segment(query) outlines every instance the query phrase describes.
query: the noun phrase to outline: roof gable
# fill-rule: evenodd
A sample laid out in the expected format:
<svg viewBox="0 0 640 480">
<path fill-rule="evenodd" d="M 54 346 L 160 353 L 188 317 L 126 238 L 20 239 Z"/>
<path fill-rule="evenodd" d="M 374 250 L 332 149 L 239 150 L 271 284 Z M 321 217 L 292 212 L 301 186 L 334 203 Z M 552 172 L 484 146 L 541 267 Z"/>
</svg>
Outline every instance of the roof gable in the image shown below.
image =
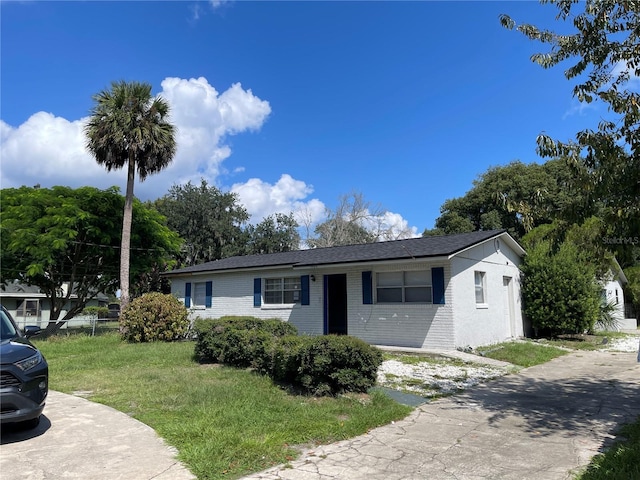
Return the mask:
<svg viewBox="0 0 640 480">
<path fill-rule="evenodd" d="M 520 256 L 524 255 L 524 250 L 503 230 L 491 230 L 443 236 L 434 236 L 365 244 L 332 247 L 267 254 L 230 257 L 167 272 L 167 276 L 216 271 L 289 266 L 304 267 L 339 264 L 439 257 L 450 257 L 463 250 L 497 237 L 503 237 Z"/>
</svg>

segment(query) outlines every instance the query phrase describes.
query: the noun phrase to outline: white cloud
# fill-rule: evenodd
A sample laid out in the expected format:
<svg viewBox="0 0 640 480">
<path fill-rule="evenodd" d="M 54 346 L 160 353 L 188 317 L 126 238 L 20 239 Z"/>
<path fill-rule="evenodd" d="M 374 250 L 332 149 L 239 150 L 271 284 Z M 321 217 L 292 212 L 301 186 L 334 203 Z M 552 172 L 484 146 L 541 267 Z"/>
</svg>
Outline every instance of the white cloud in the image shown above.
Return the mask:
<svg viewBox="0 0 640 480">
<path fill-rule="evenodd" d="M 209 0 L 209 3 L 213 9 L 219 8 L 225 4 L 230 2 L 230 0 Z"/>
<path fill-rule="evenodd" d="M 417 227 L 414 226 L 410 227 L 407 220 L 403 218 L 401 214 L 390 212 L 384 212 L 384 214 L 378 217 L 379 227 L 382 234 L 382 240 L 392 240 L 419 237 Z"/>
<path fill-rule="evenodd" d="M 177 127 L 177 151 L 173 162 L 162 172 L 149 176 L 144 182 L 136 181 L 135 196 L 144 200 L 158 198 L 166 193 L 173 184 L 191 182 L 198 185 L 202 177 L 212 186 L 224 170 L 223 161 L 233 153 L 225 141 L 228 136 L 260 129 L 271 112 L 269 103 L 257 97 L 237 83 L 221 94 L 203 78 L 182 79 L 171 77 L 161 82 L 162 90 L 159 94 L 171 104 L 171 120 Z M 126 185 L 125 170 L 108 172 L 96 162 L 86 150 L 83 127 L 87 119 L 70 120 L 45 112 L 37 112 L 16 128 L 0 120 L 0 171 L 1 187 L 66 185 L 74 188 L 86 185 L 105 188 L 116 185 L 124 192 Z M 316 224 L 326 218 L 326 205 L 316 198 L 308 198 L 313 192 L 313 186 L 284 173 L 274 185 L 257 178 L 233 185 L 231 190 L 237 194 L 251 216 L 251 222 L 257 222 L 269 214 L 293 212 L 298 223 L 312 232 Z M 406 222 L 398 214 L 387 214 L 378 222 L 391 232 L 407 230 Z M 238 167 L 233 173 L 241 173 L 245 167 Z"/>
<path fill-rule="evenodd" d="M 251 222 L 255 222 L 269 215 L 276 213 L 288 214 L 293 212 L 297 220 L 301 225 L 307 221 L 312 225 L 323 219 L 325 214 L 325 205 L 318 199 L 305 200 L 313 191 L 313 187 L 302 181 L 293 178 L 287 174 L 283 174 L 275 184 L 270 184 L 257 178 L 251 178 L 247 182 L 234 184 L 230 190 L 237 194 L 241 203 L 245 205 L 251 217 Z"/>
<path fill-rule="evenodd" d="M 135 195 L 143 199 L 155 199 L 165 194 L 173 183 L 184 183 L 189 180 L 199 183 L 201 178 L 205 178 L 210 184 L 214 184 L 222 169 L 222 162 L 231 155 L 231 149 L 225 142 L 226 136 L 257 130 L 263 125 L 271 111 L 269 103 L 256 97 L 250 90 L 244 90 L 238 82 L 221 94 L 202 77 L 197 79 L 166 78 L 161 84 L 163 90 L 159 93 L 171 104 L 171 119 L 177 127 L 177 153 L 169 167 L 160 173 L 150 176 L 143 182 L 136 182 Z M 19 127 L 13 127 L 0 120 L 0 131 L 2 142 L 0 148 L 2 188 L 40 184 L 44 187 L 56 185 L 80 186 L 91 185 L 101 188 L 116 185 L 125 191 L 125 171 L 106 172 L 85 149 L 83 126 L 87 119 L 69 120 L 44 112 L 37 112 Z"/>
<path fill-rule="evenodd" d="M 640 87 L 640 77 L 634 73 L 638 70 L 623 61 L 618 61 L 614 66 L 611 73 L 614 79 L 623 74 L 624 73 L 629 73 L 629 79 L 627 85 L 626 83 L 626 88 L 630 90 L 637 91 Z"/>
<path fill-rule="evenodd" d="M 585 115 L 589 111 L 593 111 L 598 109 L 598 105 L 596 101 L 589 103 L 585 102 L 581 102 L 577 99 L 574 98 L 571 102 L 571 104 L 567 111 L 563 114 L 562 119 L 564 120 L 571 116 L 576 115 L 581 116 Z"/>
<path fill-rule="evenodd" d="M 231 155 L 231 148 L 223 142 L 227 136 L 249 131 L 256 131 L 263 125 L 271 111 L 269 103 L 254 96 L 251 90 L 244 90 L 238 82 L 221 94 L 203 78 L 194 79 L 166 78 L 161 84 L 163 91 L 159 94 L 171 104 L 171 120 L 177 126 L 177 139 L 178 149 L 173 163 L 161 174 L 180 183 L 190 180 L 198 184 L 201 177 L 205 179 L 213 185 L 220 174 L 222 162 Z"/>
<path fill-rule="evenodd" d="M 15 186 L 40 184 L 44 186 L 63 185 L 79 186 L 92 183 L 94 179 L 108 176 L 103 168 L 99 166 L 85 150 L 83 131 L 84 119 L 72 121 L 44 112 L 37 112 L 16 129 L 0 120 L 2 135 L 2 144 L 0 148 L 0 156 L 2 160 L 0 167 L 3 188 Z"/>
<path fill-rule="evenodd" d="M 200 6 L 198 3 L 194 3 L 196 4 L 191 5 L 192 16 L 192 20 L 195 21 L 199 20 L 200 16 Z"/>
</svg>

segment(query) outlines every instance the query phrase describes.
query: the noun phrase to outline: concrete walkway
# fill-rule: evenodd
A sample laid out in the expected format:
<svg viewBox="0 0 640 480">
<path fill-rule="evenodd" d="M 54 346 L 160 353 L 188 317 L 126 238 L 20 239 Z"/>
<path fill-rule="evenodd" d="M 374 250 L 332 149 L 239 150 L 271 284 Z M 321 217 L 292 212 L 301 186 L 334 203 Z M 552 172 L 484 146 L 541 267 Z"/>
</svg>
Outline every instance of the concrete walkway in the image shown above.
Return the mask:
<svg viewBox="0 0 640 480">
<path fill-rule="evenodd" d="M 0 479 L 5 480 L 43 480 L 66 479 L 101 480 L 187 480 L 196 478 L 175 459 L 175 450 L 166 445 L 153 429 L 125 414 L 104 405 L 94 403 L 82 398 L 50 391 L 45 409 L 38 427 L 32 430 L 21 430 L 8 426 L 2 427 L 0 454 Z"/>
<path fill-rule="evenodd" d="M 404 420 L 378 428 L 360 437 L 308 450 L 296 461 L 244 478 L 256 480 L 342 480 L 451 480 L 522 479 L 553 480 L 570 479 L 577 470 L 589 463 L 591 457 L 610 444 L 616 430 L 622 424 L 634 421 L 640 414 L 640 368 L 635 353 L 585 352 L 569 354 L 542 365 L 529 368 L 473 388 L 463 394 L 438 400 L 419 407 Z"/>
</svg>

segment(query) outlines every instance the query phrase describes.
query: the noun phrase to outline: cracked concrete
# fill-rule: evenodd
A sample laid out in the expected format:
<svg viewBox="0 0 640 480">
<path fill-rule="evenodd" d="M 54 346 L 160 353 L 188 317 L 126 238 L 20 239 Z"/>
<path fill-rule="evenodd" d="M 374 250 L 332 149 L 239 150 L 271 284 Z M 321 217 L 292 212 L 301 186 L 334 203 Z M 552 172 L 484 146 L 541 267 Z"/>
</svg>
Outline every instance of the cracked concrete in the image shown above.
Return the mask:
<svg viewBox="0 0 640 480">
<path fill-rule="evenodd" d="M 248 480 L 328 480 L 332 479 L 365 480 L 468 480 L 505 479 L 568 480 L 595 455 L 610 445 L 619 426 L 634 420 L 640 415 L 640 369 L 635 353 L 605 352 L 577 352 L 558 358 L 546 364 L 529 368 L 470 389 L 459 395 L 440 399 L 420 406 L 402 421 L 375 429 L 360 437 L 307 450 L 297 460 L 244 478 Z"/>
<path fill-rule="evenodd" d="M 112 408 L 78 397 L 50 391 L 45 409 L 38 426 L 31 430 L 22 430 L 9 426 L 2 426 L 0 454 L 0 479 L 5 480 L 45 480 L 64 479 L 109 480 L 188 480 L 196 478 L 176 459 L 176 451 L 167 445 L 150 427 Z"/>
</svg>

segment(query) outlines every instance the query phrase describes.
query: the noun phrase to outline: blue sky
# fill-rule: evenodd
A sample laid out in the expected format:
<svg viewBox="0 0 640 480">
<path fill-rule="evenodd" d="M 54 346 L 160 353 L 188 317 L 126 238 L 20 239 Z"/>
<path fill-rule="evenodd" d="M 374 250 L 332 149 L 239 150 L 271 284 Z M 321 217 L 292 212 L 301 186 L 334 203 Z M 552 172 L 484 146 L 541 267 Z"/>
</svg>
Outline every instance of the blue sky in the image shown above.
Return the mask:
<svg viewBox="0 0 640 480">
<path fill-rule="evenodd" d="M 124 192 L 125 172 L 104 172 L 83 149 L 82 125 L 92 105 L 91 96 L 117 80 L 147 81 L 170 102 L 179 133 L 177 155 L 170 169 L 136 184 L 136 195 L 143 200 L 162 197 L 174 183 L 204 178 L 224 190 L 236 191 L 255 221 L 270 213 L 295 211 L 320 222 L 325 207 L 335 208 L 339 196 L 358 191 L 370 202 L 389 211 L 388 222 L 417 234 L 432 226 L 444 201 L 469 191 L 475 178 L 489 167 L 514 161 L 541 162 L 535 152 L 535 137 L 543 131 L 565 141 L 581 128 L 595 125 L 602 111 L 580 109 L 560 66 L 547 71 L 530 62 L 530 55 L 546 48 L 500 26 L 498 15 L 506 12 L 517 21 L 566 28 L 554 20 L 556 7 L 527 2 L 305 2 L 12 2 L 1 1 L 1 187 L 24 185 L 119 186 Z"/>
</svg>

